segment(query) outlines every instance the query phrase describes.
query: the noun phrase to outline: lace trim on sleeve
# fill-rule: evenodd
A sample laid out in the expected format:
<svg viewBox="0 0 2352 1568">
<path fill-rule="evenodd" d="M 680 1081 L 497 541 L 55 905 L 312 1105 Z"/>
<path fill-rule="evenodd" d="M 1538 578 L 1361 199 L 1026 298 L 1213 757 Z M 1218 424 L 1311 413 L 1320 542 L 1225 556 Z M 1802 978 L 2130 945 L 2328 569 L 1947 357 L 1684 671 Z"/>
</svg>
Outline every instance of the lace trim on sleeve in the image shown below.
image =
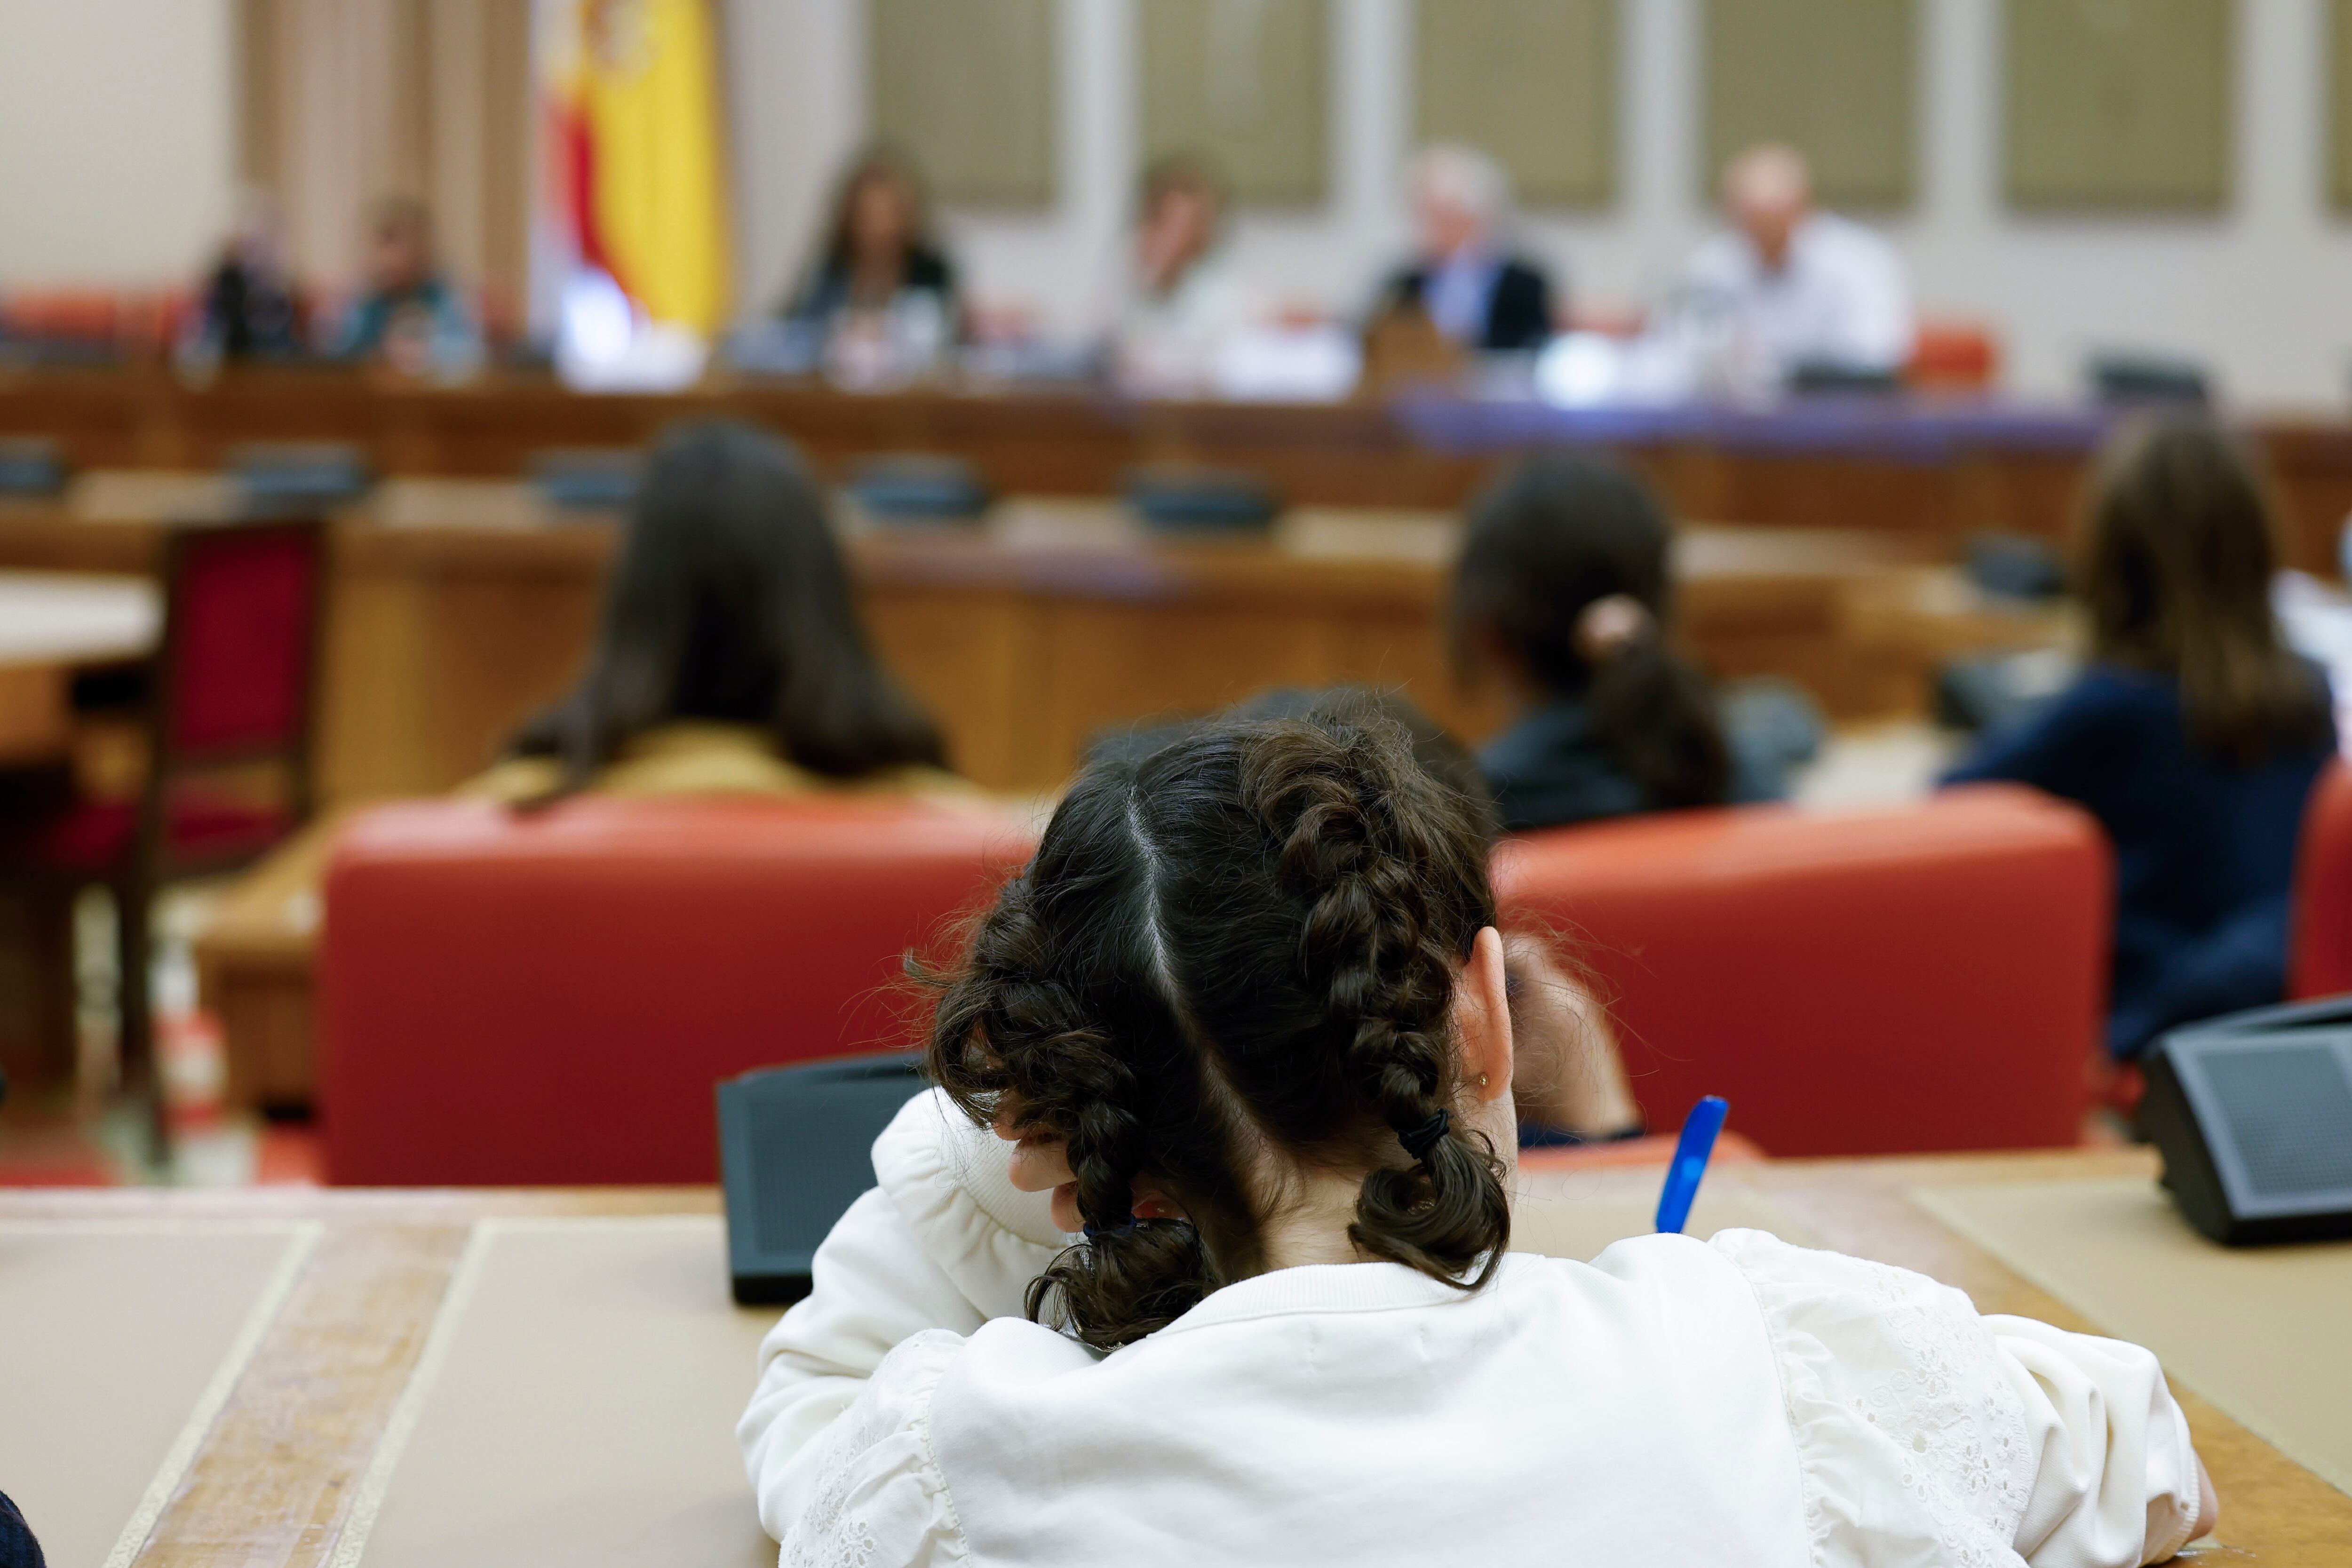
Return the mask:
<svg viewBox="0 0 2352 1568">
<path fill-rule="evenodd" d="M 2032 1492 L 2036 1465 L 2019 1394 L 2001 1371 L 1993 1336 L 1964 1295 L 1915 1273 L 1851 1258 L 1795 1248 L 1761 1233 L 1741 1232 L 1717 1238 L 1756 1289 L 1780 1369 L 1785 1402 L 1801 1456 L 1805 1514 L 1817 1565 L 1888 1561 L 1890 1547 L 1933 1548 L 1932 1560 L 1973 1568 L 2008 1568 L 2021 1562 L 2012 1543 Z"/>
<path fill-rule="evenodd" d="M 821 1436 L 815 1467 L 818 1477 L 807 1507 L 784 1538 L 780 1568 L 903 1568 L 907 1565 L 962 1563 L 967 1555 L 945 1482 L 931 1452 L 929 1431 L 930 1401 L 938 1383 L 965 1342 L 959 1335 L 936 1331 L 909 1339 L 891 1352 L 855 1402 Z"/>
</svg>

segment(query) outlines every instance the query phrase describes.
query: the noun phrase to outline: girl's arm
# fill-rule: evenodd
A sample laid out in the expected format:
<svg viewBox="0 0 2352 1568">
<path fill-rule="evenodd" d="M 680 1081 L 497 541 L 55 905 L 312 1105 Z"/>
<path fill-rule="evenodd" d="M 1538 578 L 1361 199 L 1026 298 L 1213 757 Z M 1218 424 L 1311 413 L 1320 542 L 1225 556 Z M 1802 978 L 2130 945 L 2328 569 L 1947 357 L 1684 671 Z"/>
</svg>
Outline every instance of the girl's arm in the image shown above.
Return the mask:
<svg viewBox="0 0 2352 1568">
<path fill-rule="evenodd" d="M 765 1528 L 779 1540 L 809 1506 L 818 1472 L 816 1439 L 848 1408 L 895 1347 L 929 1330 L 969 1335 L 992 1317 L 1021 1315 L 1026 1288 L 1064 1243 L 1048 1215 L 1045 1196 L 1017 1193 L 1005 1176 L 1009 1146 L 968 1121 L 941 1097 L 927 1092 L 908 1102 L 874 1147 L 877 1185 L 855 1203 L 814 1255 L 812 1294 L 789 1310 L 761 1343 L 760 1383 L 737 1430 Z"/>
<path fill-rule="evenodd" d="M 2135 1568 L 2166 1560 L 2212 1526 L 2218 1510 L 2183 1416 L 2152 1353 L 2136 1345 L 2063 1331 L 2030 1319 L 1979 1315 L 1965 1294 L 1904 1269 L 1790 1246 L 1758 1231 L 1725 1231 L 1712 1241 L 1754 1288 L 1781 1376 L 1816 1542 L 1842 1543 L 1846 1557 L 1998 1562 L 2012 1552 L 2038 1568 Z M 1888 1477 L 1900 1480 L 1899 1506 L 1885 1507 L 1877 1493 Z"/>
</svg>

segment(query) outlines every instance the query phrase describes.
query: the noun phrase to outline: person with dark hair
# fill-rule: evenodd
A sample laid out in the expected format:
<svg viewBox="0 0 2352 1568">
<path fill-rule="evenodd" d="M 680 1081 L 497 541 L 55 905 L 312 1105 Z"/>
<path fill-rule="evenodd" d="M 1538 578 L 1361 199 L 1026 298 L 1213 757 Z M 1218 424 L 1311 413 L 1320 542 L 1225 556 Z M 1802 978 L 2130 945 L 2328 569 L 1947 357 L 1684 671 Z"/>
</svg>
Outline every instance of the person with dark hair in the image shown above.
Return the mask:
<svg viewBox="0 0 2352 1568">
<path fill-rule="evenodd" d="M 2253 461 L 2238 443 L 2200 416 L 2173 414 L 2121 431 L 2102 454 L 2075 535 L 2074 576 L 2090 622 L 2090 665 L 2068 690 L 1987 735 L 1944 783 L 2017 781 L 2079 804 L 2098 818 L 2115 846 L 2117 900 L 2107 1045 L 2116 1058 L 2132 1059 L 2171 1026 L 2279 1000 L 2284 991 L 2290 889 L 2305 801 L 2337 742 L 2326 678 L 2284 642 L 2270 600 L 2278 558 L 2276 517 Z"/>
<path fill-rule="evenodd" d="M 19 1510 L 5 1492 L 0 1492 L 0 1568 L 45 1568 L 45 1558 L 37 1542 Z"/>
<path fill-rule="evenodd" d="M 478 329 L 457 290 L 441 269 L 436 250 L 430 209 L 414 198 L 394 197 L 378 204 L 369 222 L 368 288 L 347 311 L 328 352 L 334 357 L 352 361 L 380 360 L 406 375 L 454 375 L 477 366 L 483 352 Z"/>
<path fill-rule="evenodd" d="M 191 315 L 182 353 L 186 359 L 204 363 L 298 359 L 305 353 L 305 305 L 288 271 L 281 225 L 276 205 L 267 194 L 256 190 L 245 195 L 236 230 L 205 283 L 196 310 Z"/>
<path fill-rule="evenodd" d="M 931 237 L 924 185 L 912 163 L 892 150 L 876 146 L 854 159 L 840 180 L 822 248 L 783 311 L 786 320 L 830 342 L 838 338 L 873 345 L 875 353 L 909 363 L 936 356 L 960 335 L 960 310 L 954 268 Z"/>
<path fill-rule="evenodd" d="M 2168 1556 L 2217 1513 L 2182 1416 L 2148 1352 L 2012 1318 L 1979 1318 L 1964 1295 L 1900 1269 L 1790 1246 L 1759 1231 L 1634 1237 L 1588 1264 L 1511 1252 L 1515 1042 L 1479 821 L 1413 761 L 1408 738 L 1375 717 L 1324 713 L 1302 720 L 1223 722 L 1084 771 L 943 984 L 926 1056 L 937 1089 L 910 1101 L 874 1146 L 878 1186 L 854 1203 L 814 1258 L 814 1290 L 767 1336 L 760 1384 L 738 1428 L 762 1519 L 790 1564 L 1325 1563 L 1380 1568 L 1578 1557 L 1675 1567 L 1737 1562 L 1996 1562 L 2137 1564 Z"/>
<path fill-rule="evenodd" d="M 1514 1085 L 1519 1116 L 1518 1142 L 1522 1148 L 1616 1142 L 1640 1136 L 1645 1130 L 1606 1008 L 1544 940 L 1529 932 L 1510 932 L 1504 937 L 1507 993 L 1518 1047 Z M 1467 815 L 1490 850 L 1503 831 L 1492 792 L 1473 753 L 1401 690 L 1344 685 L 1319 689 L 1288 687 L 1267 689 L 1234 705 L 1209 722 L 1335 719 L 1365 725 L 1391 724 L 1407 741 L 1414 763 Z M 1122 758 L 1138 762 L 1199 727 L 1195 721 L 1119 731 L 1098 739 L 1087 752 L 1089 764 Z"/>
<path fill-rule="evenodd" d="M 1648 489 L 1612 464 L 1586 457 L 1551 456 L 1531 459 L 1474 501 L 1452 589 L 1449 619 L 1455 665 L 1465 679 L 1496 678 L 1517 710 L 1517 717 L 1479 753 L 1507 828 L 1514 832 L 1657 810 L 1768 797 L 1779 792 L 1761 760 L 1740 778 L 1714 695 L 1703 676 L 1671 647 L 1670 526 Z"/>
<path fill-rule="evenodd" d="M 571 695 L 525 726 L 513 745 L 519 758 L 475 782 L 473 793 L 532 801 L 586 788 L 793 790 L 850 781 L 897 788 L 947 781 L 940 732 L 880 666 L 866 641 L 819 486 L 783 440 L 744 424 L 715 422 L 684 426 L 667 435 L 653 452 L 607 593 L 602 630 L 581 684 Z"/>
</svg>

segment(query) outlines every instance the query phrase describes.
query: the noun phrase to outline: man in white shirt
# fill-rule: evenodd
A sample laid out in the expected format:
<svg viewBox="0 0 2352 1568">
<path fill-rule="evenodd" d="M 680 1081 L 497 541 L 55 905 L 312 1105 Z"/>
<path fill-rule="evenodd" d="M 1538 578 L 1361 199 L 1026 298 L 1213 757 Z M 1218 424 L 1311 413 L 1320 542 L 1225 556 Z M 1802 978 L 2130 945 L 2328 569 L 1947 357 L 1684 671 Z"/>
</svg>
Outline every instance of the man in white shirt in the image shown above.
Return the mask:
<svg viewBox="0 0 2352 1568">
<path fill-rule="evenodd" d="M 1801 155 L 1785 146 L 1766 143 L 1735 157 L 1725 171 L 1721 192 L 1734 227 L 1702 243 L 1690 260 L 1685 279 L 1696 304 L 1727 313 L 1769 379 L 1784 384 L 1800 369 L 1817 366 L 1863 373 L 1900 371 L 1912 352 L 1913 323 L 1906 280 L 1893 247 L 1870 229 L 1813 206 L 1810 171 Z"/>
</svg>

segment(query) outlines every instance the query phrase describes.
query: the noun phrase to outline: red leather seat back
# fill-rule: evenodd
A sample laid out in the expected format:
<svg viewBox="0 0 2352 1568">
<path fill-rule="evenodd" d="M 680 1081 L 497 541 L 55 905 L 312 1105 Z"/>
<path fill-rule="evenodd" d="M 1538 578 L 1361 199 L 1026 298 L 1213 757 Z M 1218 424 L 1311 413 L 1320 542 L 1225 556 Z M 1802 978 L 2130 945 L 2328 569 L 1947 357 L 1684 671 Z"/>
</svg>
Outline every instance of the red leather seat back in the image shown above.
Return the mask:
<svg viewBox="0 0 2352 1568">
<path fill-rule="evenodd" d="M 1653 1129 L 1672 1130 L 1701 1094 L 1720 1093 L 1731 1101 L 1731 1125 L 1777 1156 L 2065 1145 L 2076 1142 L 2105 999 L 2112 898 L 2109 852 L 2094 821 L 2074 808 L 2012 786 L 1983 786 L 1885 811 L 1811 815 L 1780 806 L 1679 813 L 1534 834 L 1503 847 L 1496 873 L 1507 922 L 1557 931 L 1612 1006 L 1635 1092 Z"/>
<path fill-rule="evenodd" d="M 2331 762 L 2312 791 L 2302 827 L 2295 881 L 2289 992 L 2296 999 L 2352 993 L 2352 767 L 2339 757 Z"/>
<path fill-rule="evenodd" d="M 319 977 L 323 1152 L 331 1182 L 364 1184 L 702 1183 L 717 1177 L 713 1085 L 753 1067 L 916 1043 L 924 1008 L 899 975 L 903 952 L 929 943 L 950 916 L 979 905 L 1033 847 L 1004 823 L 940 805 L 898 800 L 587 797 L 529 816 L 476 801 L 384 806 L 356 820 L 341 843 L 329 877 Z"/>
<path fill-rule="evenodd" d="M 308 721 L 322 549 L 316 528 L 251 525 L 235 528 L 188 530 L 177 541 L 178 559 L 172 586 L 173 692 L 167 742 L 182 756 L 257 748 L 290 750 L 299 745 Z"/>
</svg>

